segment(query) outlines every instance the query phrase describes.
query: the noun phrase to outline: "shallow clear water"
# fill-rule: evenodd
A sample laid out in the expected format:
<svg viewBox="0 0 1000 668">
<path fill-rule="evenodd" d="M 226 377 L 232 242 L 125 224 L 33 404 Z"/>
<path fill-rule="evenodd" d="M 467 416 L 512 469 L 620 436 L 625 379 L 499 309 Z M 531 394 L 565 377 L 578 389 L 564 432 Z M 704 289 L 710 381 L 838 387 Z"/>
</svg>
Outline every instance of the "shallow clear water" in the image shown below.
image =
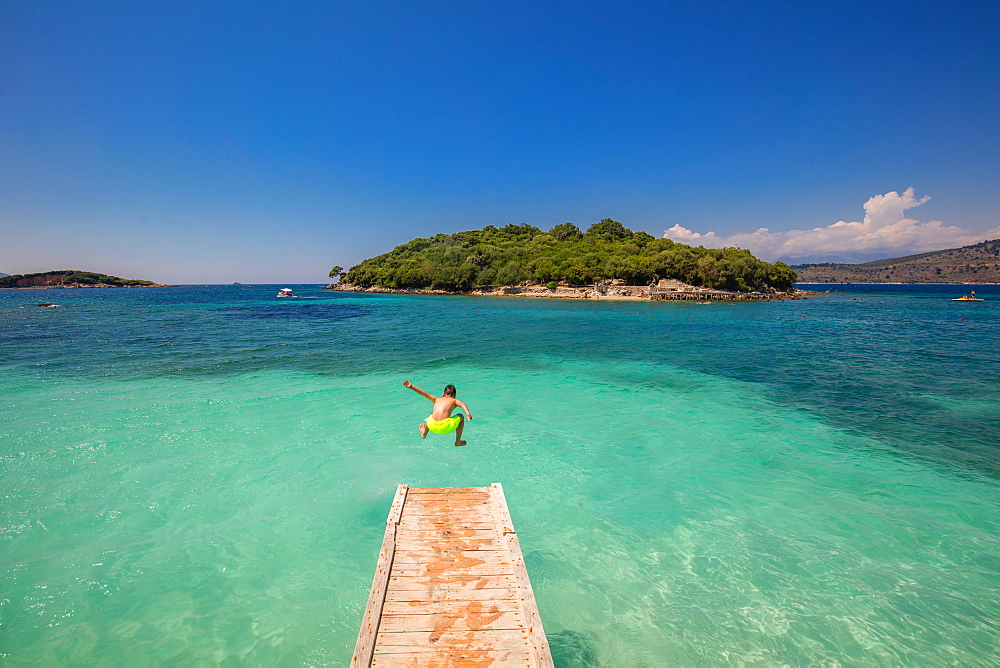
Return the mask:
<svg viewBox="0 0 1000 668">
<path fill-rule="evenodd" d="M 806 300 L 747 304 L 598 303 L 516 299 L 333 294 L 313 286 L 293 286 L 302 299 L 276 299 L 277 286 L 189 286 L 164 290 L 0 290 L 0 655 L 6 663 L 344 665 L 349 662 L 395 486 L 504 485 L 557 665 L 995 665 L 1000 628 L 1000 289 L 976 287 L 982 303 L 951 303 L 963 289 L 926 286 L 856 286 Z M 405 378 L 435 393 L 453 382 L 476 416 L 465 431 L 470 446 L 454 449 L 449 436 L 420 439 L 415 429 L 430 404 L 400 385 Z M 34 308 L 40 300 L 63 304 L 57 309 Z"/>
</svg>

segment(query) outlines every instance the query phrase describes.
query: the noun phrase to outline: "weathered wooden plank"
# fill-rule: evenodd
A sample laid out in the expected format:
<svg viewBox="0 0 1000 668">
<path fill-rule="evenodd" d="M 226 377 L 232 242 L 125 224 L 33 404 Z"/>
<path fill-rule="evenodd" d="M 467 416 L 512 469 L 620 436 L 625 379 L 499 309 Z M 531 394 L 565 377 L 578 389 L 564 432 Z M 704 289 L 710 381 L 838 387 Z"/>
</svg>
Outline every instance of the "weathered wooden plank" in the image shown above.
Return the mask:
<svg viewBox="0 0 1000 668">
<path fill-rule="evenodd" d="M 429 530 L 445 525 L 454 528 L 456 524 L 454 520 L 455 515 L 461 515 L 463 519 L 459 524 L 459 528 L 468 528 L 483 529 L 487 527 L 492 518 L 489 508 L 487 507 L 479 511 L 473 512 L 460 511 L 434 512 L 422 513 L 418 515 L 404 515 L 399 523 L 407 526 L 411 529 L 418 528 Z M 428 525 L 423 527 L 420 525 Z"/>
<path fill-rule="evenodd" d="M 488 487 L 478 491 L 458 492 L 424 493 L 416 492 L 412 500 L 419 503 L 437 500 L 458 502 L 468 500 L 489 500 L 491 493 Z"/>
<path fill-rule="evenodd" d="M 478 600 L 483 600 L 499 602 L 509 601 L 517 601 L 517 605 L 520 606 L 520 592 L 515 587 L 509 588 L 461 589 L 387 589 L 385 604 L 387 605 L 391 602 L 422 602 L 426 604 L 431 604 L 435 602 L 454 602 Z"/>
<path fill-rule="evenodd" d="M 400 601 L 387 599 L 383 606 L 383 615 L 411 615 L 444 614 L 452 613 L 458 610 L 473 612 L 484 610 L 492 612 L 521 612 L 520 600 L 513 596 L 503 599 L 470 600 L 466 601 L 454 600 L 441 600 L 437 601 L 425 600 L 412 600 Z M 476 591 L 498 591 L 496 590 L 472 590 Z"/>
<path fill-rule="evenodd" d="M 525 650 L 457 650 L 429 649 L 416 655 L 408 651 L 402 654 L 384 653 L 376 653 L 371 666 L 391 668 L 483 668 L 501 666 L 530 666 L 532 661 L 530 654 Z"/>
<path fill-rule="evenodd" d="M 463 526 L 466 521 L 488 516 L 490 512 L 490 504 L 484 503 L 467 506 L 453 506 L 431 505 L 419 508 L 409 507 L 404 511 L 407 518 L 442 516 L 446 516 L 459 526 Z"/>
<path fill-rule="evenodd" d="M 427 535 L 415 536 L 404 532 L 400 538 L 400 544 L 423 546 L 419 549 L 425 549 L 451 551 L 469 549 L 504 549 L 503 545 L 495 536 L 475 536 L 469 537 L 448 535 L 444 536 Z M 471 545 L 473 548 L 465 548 L 464 545 Z"/>
<path fill-rule="evenodd" d="M 428 590 L 445 589 L 450 590 L 473 589 L 489 589 L 518 588 L 517 581 L 513 575 L 499 575 L 464 578 L 458 575 L 453 581 L 443 582 L 439 577 L 417 576 L 410 576 L 402 577 L 392 574 L 389 579 L 389 590 Z"/>
<path fill-rule="evenodd" d="M 508 534 L 514 534 L 513 524 L 500 483 L 493 483 L 493 495 L 491 499 L 491 511 L 498 524 L 498 533 L 501 537 Z"/>
<path fill-rule="evenodd" d="M 434 531 L 444 527 L 450 526 L 446 518 L 436 519 L 425 518 L 421 519 L 408 519 L 404 518 L 399 525 L 406 533 L 402 534 L 405 536 L 414 531 Z M 480 530 L 491 529 L 495 529 L 495 522 L 485 518 L 480 520 L 466 524 L 467 528 Z"/>
<path fill-rule="evenodd" d="M 408 654 L 377 654 L 372 665 L 379 667 L 406 668 L 416 667 L 423 668 L 483 668 L 503 666 L 530 666 L 532 660 L 526 652 L 520 651 L 459 651 L 453 652 L 439 651 L 434 653 L 428 652 L 415 656 Z"/>
<path fill-rule="evenodd" d="M 432 528 L 410 530 L 403 537 L 407 539 L 436 538 L 462 538 L 495 539 L 497 538 L 495 527 L 491 526 L 487 528 L 469 528 L 453 524 L 438 524 L 432 525 Z"/>
<path fill-rule="evenodd" d="M 489 494 L 483 493 L 483 494 L 442 495 L 433 494 L 415 495 L 409 502 L 412 507 L 417 507 L 429 505 L 473 505 L 491 502 Z"/>
<path fill-rule="evenodd" d="M 399 485 L 387 518 L 387 524 L 398 524 L 404 507 L 408 492 L 408 485 Z"/>
<path fill-rule="evenodd" d="M 497 575 L 512 575 L 512 565 L 479 564 L 468 564 L 458 568 L 453 568 L 446 564 L 438 566 L 434 564 L 394 564 L 392 571 L 393 577 L 419 577 L 423 576 L 434 577 L 444 584 L 455 582 L 463 582 L 468 580 Z"/>
<path fill-rule="evenodd" d="M 498 532 L 506 541 L 512 556 L 515 576 L 522 595 L 521 600 L 529 632 L 532 649 L 537 665 L 547 667 L 553 665 L 550 651 L 525 565 L 517 536 L 514 530 L 501 484 L 493 482 L 493 503 L 498 521 Z"/>
<path fill-rule="evenodd" d="M 528 639 L 528 630 L 506 630 L 458 631 L 431 631 L 397 632 L 380 634 L 376 652 L 384 653 L 416 652 L 447 648 L 452 649 L 523 650 Z"/>
<path fill-rule="evenodd" d="M 453 506 L 448 508 L 429 508 L 419 511 L 411 509 L 402 516 L 403 521 L 410 520 L 418 520 L 422 518 L 430 518 L 437 522 L 446 520 L 448 524 L 457 528 L 468 528 L 469 524 L 473 524 L 484 521 L 490 514 L 490 508 L 489 503 L 471 510 L 464 509 L 460 510 Z"/>
<path fill-rule="evenodd" d="M 506 565 L 511 565 L 511 558 L 507 550 L 436 550 L 430 549 L 402 550 L 397 542 L 394 564 L 400 565 L 411 564 L 421 564 L 438 568 L 444 565 L 460 568 L 479 564 Z"/>
<path fill-rule="evenodd" d="M 478 493 L 476 494 L 415 494 L 409 501 L 411 507 L 440 504 L 455 505 L 472 505 L 490 503 L 490 493 Z"/>
<path fill-rule="evenodd" d="M 458 499 L 449 499 L 434 497 L 429 498 L 425 496 L 423 500 L 411 501 L 407 503 L 407 508 L 410 512 L 419 511 L 436 508 L 475 508 L 483 506 L 487 506 L 491 503 L 489 498 L 481 498 L 460 500 Z"/>
<path fill-rule="evenodd" d="M 490 541 L 467 540 L 444 543 L 437 541 L 416 541 L 397 538 L 397 551 L 410 553 L 419 552 L 431 554 L 452 554 L 464 552 L 506 552 L 498 542 Z"/>
<path fill-rule="evenodd" d="M 395 550 L 395 542 L 397 527 L 396 521 L 403 506 L 407 492 L 407 485 L 400 484 L 397 489 L 387 522 L 373 582 L 352 660 L 352 665 L 361 666 L 370 665 L 386 593 Z"/>
<path fill-rule="evenodd" d="M 472 492 L 481 492 L 489 495 L 491 491 L 489 487 L 410 487 L 410 491 L 416 494 L 460 494 Z"/>
<path fill-rule="evenodd" d="M 525 629 L 526 625 L 521 611 L 511 612 L 467 612 L 460 609 L 446 614 L 402 615 L 391 615 L 384 613 L 380 623 L 380 636 L 389 633 L 419 631 L 452 631 L 467 630 L 471 631 Z"/>
<path fill-rule="evenodd" d="M 492 492 L 490 487 L 456 487 L 452 488 L 412 488 L 417 496 L 421 498 L 444 497 L 457 497 L 483 495 L 489 496 Z"/>
<path fill-rule="evenodd" d="M 462 510 L 442 512 L 429 512 L 418 515 L 409 515 L 402 518 L 400 524 L 406 524 L 410 529 L 429 530 L 439 530 L 443 527 L 454 529 L 486 529 L 493 518 L 488 507 L 474 512 L 467 512 Z M 463 519 L 457 524 L 454 520 L 455 515 L 460 515 Z M 419 525 L 428 525 L 423 527 Z"/>
<path fill-rule="evenodd" d="M 397 555 L 398 562 L 394 561 L 394 574 L 399 574 L 419 568 L 428 573 L 436 573 L 446 571 L 452 572 L 456 575 L 476 573 L 484 569 L 512 574 L 514 565 L 508 555 L 497 551 L 484 551 L 468 551 L 472 556 L 467 556 L 463 553 L 432 552 L 426 553 L 427 558 L 423 560 L 418 560 L 411 557 Z M 411 552 L 407 555 L 419 554 Z"/>
<path fill-rule="evenodd" d="M 466 534 L 461 532 L 443 533 L 439 531 L 425 529 L 417 530 L 409 529 L 401 535 L 401 540 L 407 542 L 436 544 L 446 546 L 453 544 L 471 543 L 483 545 L 491 544 L 500 549 L 504 549 L 495 530 L 479 530 L 471 531 Z"/>
<path fill-rule="evenodd" d="M 493 528 L 489 513 L 485 513 L 468 516 L 463 516 L 462 520 L 456 523 L 453 516 L 443 513 L 430 513 L 425 515 L 411 515 L 402 517 L 399 523 L 409 525 L 413 529 L 434 530 L 443 526 L 447 528 L 467 530 L 472 529 L 481 529 Z M 428 527 L 421 527 L 424 523 Z"/>
<path fill-rule="evenodd" d="M 447 517 L 461 526 L 468 520 L 475 520 L 476 518 L 490 516 L 490 503 L 482 503 L 468 506 L 446 506 L 434 504 L 423 507 L 408 506 L 404 511 L 404 518 L 443 516 Z M 462 517 L 456 521 L 455 517 Z"/>
<path fill-rule="evenodd" d="M 485 503 L 467 506 L 444 506 L 436 504 L 418 508 L 414 507 L 409 507 L 405 510 L 406 518 L 411 519 L 422 517 L 428 517 L 447 516 L 451 518 L 451 523 L 459 527 L 464 526 L 467 521 L 475 521 L 479 518 L 490 516 L 490 504 Z"/>
<path fill-rule="evenodd" d="M 397 552 L 413 552 L 417 551 L 434 552 L 490 551 L 505 551 L 500 542 L 493 537 L 487 539 L 481 538 L 430 537 L 424 538 L 415 538 L 404 534 L 404 538 L 397 536 Z"/>
</svg>

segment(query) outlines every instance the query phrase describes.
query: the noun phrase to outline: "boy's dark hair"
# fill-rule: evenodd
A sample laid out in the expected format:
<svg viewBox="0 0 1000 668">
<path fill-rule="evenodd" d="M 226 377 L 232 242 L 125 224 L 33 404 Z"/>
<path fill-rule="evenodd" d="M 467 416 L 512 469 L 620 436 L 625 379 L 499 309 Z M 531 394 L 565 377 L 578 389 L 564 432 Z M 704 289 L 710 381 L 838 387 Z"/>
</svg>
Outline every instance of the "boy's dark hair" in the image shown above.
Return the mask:
<svg viewBox="0 0 1000 668">
<path fill-rule="evenodd" d="M 448 384 L 444 389 L 443 395 L 448 396 L 455 397 L 457 392 L 454 385 Z"/>
</svg>

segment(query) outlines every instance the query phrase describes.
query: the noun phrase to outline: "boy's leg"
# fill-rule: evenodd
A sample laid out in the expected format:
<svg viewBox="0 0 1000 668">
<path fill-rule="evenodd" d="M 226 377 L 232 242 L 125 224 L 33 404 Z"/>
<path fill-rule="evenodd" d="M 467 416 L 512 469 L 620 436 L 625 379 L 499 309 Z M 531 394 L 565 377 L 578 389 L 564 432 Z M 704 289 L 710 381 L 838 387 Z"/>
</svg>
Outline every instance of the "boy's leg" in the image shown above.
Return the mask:
<svg viewBox="0 0 1000 668">
<path fill-rule="evenodd" d="M 428 433 L 428 427 L 425 422 L 421 422 L 418 427 L 418 431 L 420 432 L 422 438 L 426 438 Z"/>
<path fill-rule="evenodd" d="M 459 423 L 456 430 L 456 437 L 455 446 L 457 447 L 466 445 L 466 441 L 460 439 L 463 431 L 464 425 L 464 416 L 461 414 L 459 414 Z"/>
</svg>

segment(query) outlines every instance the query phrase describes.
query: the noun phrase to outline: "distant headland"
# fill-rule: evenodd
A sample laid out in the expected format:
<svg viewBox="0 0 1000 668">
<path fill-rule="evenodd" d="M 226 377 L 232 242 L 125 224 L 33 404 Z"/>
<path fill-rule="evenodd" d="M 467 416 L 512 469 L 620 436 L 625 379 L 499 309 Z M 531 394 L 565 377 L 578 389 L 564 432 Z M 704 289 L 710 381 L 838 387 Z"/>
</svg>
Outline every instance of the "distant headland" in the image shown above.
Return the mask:
<svg viewBox="0 0 1000 668">
<path fill-rule="evenodd" d="M 935 251 L 856 264 L 840 263 L 804 264 L 792 266 L 801 283 L 962 283 L 980 284 L 1000 283 L 1000 238 L 958 248 Z"/>
<path fill-rule="evenodd" d="M 140 287 L 172 287 L 144 280 L 129 279 L 98 273 L 75 270 L 59 270 L 47 272 L 11 275 L 0 277 L 0 288 L 30 288 L 34 287 L 57 288 L 97 288 Z"/>
<path fill-rule="evenodd" d="M 328 287 L 337 290 L 453 294 L 493 294 L 566 297 L 650 297 L 662 280 L 675 287 L 664 292 L 679 294 L 678 285 L 688 286 L 684 291 L 704 297 L 775 296 L 792 292 L 797 276 L 784 262 L 769 263 L 755 257 L 748 251 L 737 248 L 711 249 L 690 246 L 629 229 L 616 220 L 605 218 L 584 232 L 572 223 L 559 224 L 546 232 L 534 226 L 512 224 L 414 239 L 384 254 L 365 260 L 346 271 L 336 265 L 329 276 L 341 276 L 341 282 Z"/>
</svg>

